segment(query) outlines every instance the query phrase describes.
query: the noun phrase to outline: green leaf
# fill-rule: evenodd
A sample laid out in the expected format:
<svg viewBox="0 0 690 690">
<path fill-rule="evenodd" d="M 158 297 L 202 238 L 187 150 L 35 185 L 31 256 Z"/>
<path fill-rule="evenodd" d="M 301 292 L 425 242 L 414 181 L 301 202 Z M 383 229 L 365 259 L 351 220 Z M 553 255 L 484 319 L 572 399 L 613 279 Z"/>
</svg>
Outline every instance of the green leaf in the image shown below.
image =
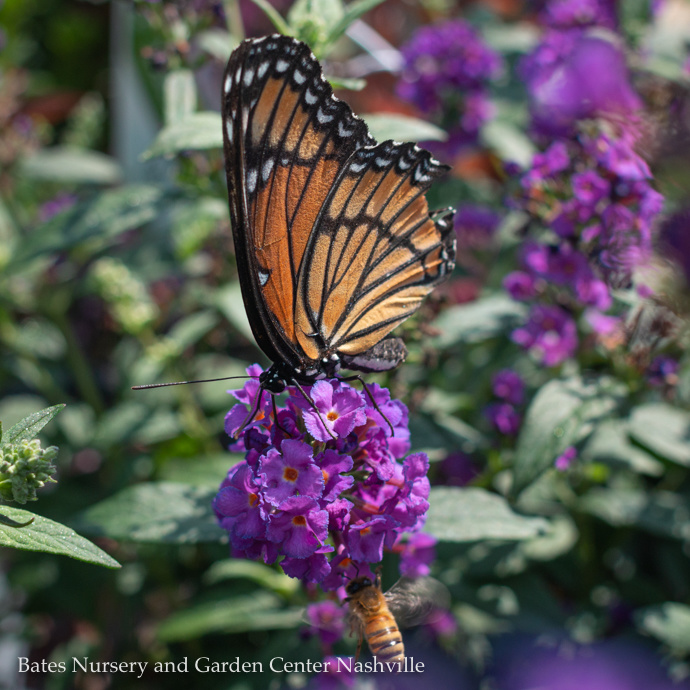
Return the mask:
<svg viewBox="0 0 690 690">
<path fill-rule="evenodd" d="M 251 580 L 265 590 L 269 590 L 284 596 L 288 596 L 295 593 L 301 586 L 298 579 L 292 578 L 261 563 L 239 559 L 227 559 L 214 563 L 204 576 L 204 582 L 211 585 L 228 580 L 243 578 Z"/>
<path fill-rule="evenodd" d="M 188 640 L 197 638 L 202 635 L 215 632 L 230 633 L 239 633 L 260 630 L 293 629 L 301 623 L 304 612 L 303 608 L 281 608 L 281 599 L 271 592 L 259 591 L 248 595 L 229 598 L 197 605 L 175 614 L 171 616 L 159 626 L 157 632 L 159 639 L 168 642 Z"/>
<path fill-rule="evenodd" d="M 164 82 L 164 114 L 166 128 L 182 121 L 193 114 L 197 106 L 197 91 L 193 71 L 186 69 L 178 69 L 168 73 Z"/>
<path fill-rule="evenodd" d="M 505 334 L 524 321 L 526 310 L 524 305 L 499 294 L 485 297 L 470 303 L 449 308 L 443 311 L 440 317 L 433 322 L 433 328 L 440 331 L 441 335 L 433 340 L 435 347 L 442 349 L 461 343 L 476 343 Z"/>
<path fill-rule="evenodd" d="M 180 320 L 169 332 L 168 337 L 181 351 L 195 344 L 213 328 L 218 324 L 219 316 L 211 310 L 206 310 L 191 314 Z"/>
<path fill-rule="evenodd" d="M 531 140 L 524 134 L 524 130 L 513 123 L 495 119 L 484 124 L 481 131 L 481 141 L 487 148 L 491 149 L 503 160 L 512 162 L 524 167 L 528 167 L 536 150 Z"/>
<path fill-rule="evenodd" d="M 223 147 L 222 129 L 222 123 L 220 114 L 215 112 L 197 112 L 185 116 L 181 119 L 165 126 L 160 132 L 149 149 L 140 155 L 141 160 L 147 160 L 159 156 L 167 156 L 189 150 L 205 150 Z"/>
<path fill-rule="evenodd" d="M 162 210 L 163 190 L 157 187 L 137 184 L 103 192 L 93 199 L 76 205 L 35 229 L 22 244 L 5 270 L 6 275 L 24 270 L 27 263 L 39 257 L 69 250 L 83 242 L 97 240 L 101 242 L 111 239 L 122 233 L 139 227 L 157 217 Z"/>
<path fill-rule="evenodd" d="M 251 0 L 261 9 L 262 9 L 279 33 L 289 36 L 293 36 L 294 35 L 291 28 L 276 9 L 266 0 Z"/>
<path fill-rule="evenodd" d="M 433 124 L 417 118 L 403 115 L 387 113 L 383 114 L 365 114 L 361 115 L 367 124 L 372 135 L 377 141 L 394 140 L 404 142 L 410 141 L 415 142 L 431 140 L 438 141 L 445 141 L 448 137 L 447 132 Z"/>
<path fill-rule="evenodd" d="M 649 607 L 636 611 L 634 617 L 638 628 L 644 633 L 654 637 L 663 643 L 675 653 L 684 655 L 690 653 L 690 606 L 675 602 L 666 602 L 659 605 Z"/>
<path fill-rule="evenodd" d="M 318 59 L 322 59 L 331 48 L 333 44 L 329 39 L 329 28 L 338 24 L 343 17 L 344 11 L 342 0 L 296 0 L 287 14 L 287 20 L 293 35 L 309 45 Z"/>
<path fill-rule="evenodd" d="M 326 42 L 332 44 L 343 35 L 352 23 L 369 11 L 383 2 L 385 0 L 356 0 L 345 7 L 345 11 L 340 20 L 331 30 L 328 35 Z"/>
<path fill-rule="evenodd" d="M 105 552 L 66 526 L 25 510 L 6 506 L 0 506 L 0 514 L 16 523 L 30 523 L 24 527 L 11 527 L 0 521 L 0 542 L 2 546 L 26 550 L 63 555 L 86 562 L 110 568 L 119 568 L 120 564 Z"/>
<path fill-rule="evenodd" d="M 326 79 L 331 85 L 333 89 L 345 89 L 355 91 L 361 91 L 366 85 L 366 80 L 359 78 L 349 78 L 326 75 Z"/>
<path fill-rule="evenodd" d="M 634 409 L 630 418 L 629 430 L 632 437 L 639 443 L 658 455 L 671 461 L 686 466 L 690 466 L 690 413 L 668 404 L 659 402 L 642 405 Z"/>
<path fill-rule="evenodd" d="M 239 44 L 235 38 L 228 31 L 217 28 L 212 28 L 200 32 L 196 34 L 196 39 L 200 48 L 225 64 L 228 60 L 232 52 Z"/>
<path fill-rule="evenodd" d="M 593 487 L 579 500 L 578 507 L 582 511 L 596 516 L 614 527 L 634 527 L 656 535 L 690 541 L 690 501 L 684 496 L 666 491 L 656 491 L 649 494 L 642 490 Z"/>
<path fill-rule="evenodd" d="M 648 453 L 630 442 L 628 434 L 628 420 L 614 419 L 600 424 L 591 436 L 581 454 L 582 459 L 590 463 L 595 462 L 628 469 L 638 473 L 657 477 L 662 475 L 664 471 L 664 465 Z"/>
<path fill-rule="evenodd" d="M 517 495 L 551 466 L 559 455 L 568 447 L 578 444 L 591 434 L 596 423 L 616 409 L 620 387 L 608 379 L 586 381 L 578 376 L 568 379 L 552 380 L 541 388 L 528 408 L 517 443 L 514 464 L 513 494 Z"/>
<path fill-rule="evenodd" d="M 62 184 L 79 184 L 110 185 L 118 183 L 122 180 L 122 171 L 118 163 L 111 156 L 95 151 L 65 146 L 55 146 L 48 148 L 42 149 L 26 157 L 22 162 L 20 168 L 20 173 L 34 180 L 47 181 L 56 181 Z"/>
<path fill-rule="evenodd" d="M 217 525 L 211 503 L 218 490 L 204 487 L 197 487 L 167 482 L 153 482 L 130 487 L 81 513 L 78 525 L 81 530 L 92 534 L 132 541 L 176 544 L 227 541 L 227 533 Z"/>
<path fill-rule="evenodd" d="M 198 486 L 208 487 L 217 491 L 220 483 L 230 468 L 243 459 L 243 455 L 220 452 L 216 454 L 178 458 L 172 458 L 166 462 L 160 473 L 160 477 L 167 482 L 178 482 Z"/>
<path fill-rule="evenodd" d="M 239 281 L 225 286 L 216 290 L 216 303 L 219 309 L 232 325 L 251 342 L 255 342 L 253 335 L 244 306 Z"/>
<path fill-rule="evenodd" d="M 1 447 L 6 447 L 11 444 L 16 444 L 22 441 L 32 441 L 40 432 L 65 406 L 65 404 L 60 404 L 46 408 L 27 417 L 18 422 L 3 434 Z"/>
<path fill-rule="evenodd" d="M 424 531 L 436 537 L 439 541 L 458 542 L 467 542 L 491 539 L 502 540 L 516 540 L 529 539 L 548 530 L 548 523 L 544 518 L 519 515 L 512 510 L 504 497 L 478 488 L 432 487 L 429 499 L 430 506 Z"/>
</svg>

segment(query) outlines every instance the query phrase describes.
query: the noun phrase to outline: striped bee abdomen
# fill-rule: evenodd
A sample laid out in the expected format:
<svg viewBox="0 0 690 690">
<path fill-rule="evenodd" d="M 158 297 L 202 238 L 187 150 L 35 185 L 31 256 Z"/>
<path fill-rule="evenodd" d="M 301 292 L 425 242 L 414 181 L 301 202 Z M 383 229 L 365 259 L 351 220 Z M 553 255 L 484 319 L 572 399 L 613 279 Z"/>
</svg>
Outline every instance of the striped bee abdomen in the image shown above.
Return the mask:
<svg viewBox="0 0 690 690">
<path fill-rule="evenodd" d="M 401 667 L 404 662 L 404 647 L 401 634 L 392 615 L 387 611 L 383 611 L 367 620 L 364 633 L 372 653 L 380 661 L 384 663 L 398 663 Z"/>
</svg>

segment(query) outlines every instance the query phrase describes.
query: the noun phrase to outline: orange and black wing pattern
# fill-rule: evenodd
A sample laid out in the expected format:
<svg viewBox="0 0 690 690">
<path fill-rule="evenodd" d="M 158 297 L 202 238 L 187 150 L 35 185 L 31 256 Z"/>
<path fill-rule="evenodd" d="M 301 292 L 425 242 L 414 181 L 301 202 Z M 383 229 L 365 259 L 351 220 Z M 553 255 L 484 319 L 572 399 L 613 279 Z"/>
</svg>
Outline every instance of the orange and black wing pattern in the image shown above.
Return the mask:
<svg viewBox="0 0 690 690">
<path fill-rule="evenodd" d="M 324 360 L 362 369 L 389 368 L 400 361 L 368 365 L 387 349 L 380 344 L 389 331 L 416 310 L 424 296 L 454 267 L 454 247 L 449 214 L 435 222 L 430 216 L 424 193 L 444 168 L 428 153 L 411 144 L 377 143 L 347 105 L 335 98 L 317 60 L 305 44 L 282 35 L 244 41 L 232 54 L 225 73 L 223 97 L 224 146 L 232 226 L 244 302 L 256 341 L 273 362 L 304 379 L 314 378 L 324 371 Z"/>
</svg>

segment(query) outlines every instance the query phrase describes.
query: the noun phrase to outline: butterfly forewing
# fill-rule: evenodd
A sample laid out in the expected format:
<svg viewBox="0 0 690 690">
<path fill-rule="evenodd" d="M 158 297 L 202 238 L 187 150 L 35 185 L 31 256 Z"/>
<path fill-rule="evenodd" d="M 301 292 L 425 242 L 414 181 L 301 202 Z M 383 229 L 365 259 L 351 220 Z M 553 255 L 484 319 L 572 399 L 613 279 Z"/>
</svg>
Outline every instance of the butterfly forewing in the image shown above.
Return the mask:
<svg viewBox="0 0 690 690">
<path fill-rule="evenodd" d="M 238 261 L 247 279 L 241 275 L 243 293 L 248 310 L 259 310 L 261 319 L 250 319 L 255 330 L 269 330 L 259 342 L 268 337 L 282 356 L 297 366 L 306 355 L 295 341 L 294 303 L 296 279 L 305 249 L 324 200 L 342 168 L 356 149 L 373 143 L 363 122 L 355 118 L 345 104 L 332 99 L 332 88 L 322 79 L 320 66 L 305 45 L 286 37 L 273 36 L 243 43 L 231 57 L 226 72 L 223 105 L 225 148 L 229 188 Z M 315 360 L 319 353 L 309 352 L 306 356 Z"/>
<path fill-rule="evenodd" d="M 405 349 L 399 345 L 383 348 L 392 358 L 374 362 L 382 348 L 374 349 L 390 330 L 416 310 L 424 296 L 453 267 L 454 247 L 447 223 L 432 221 L 423 194 L 443 169 L 430 155 L 412 144 L 376 143 L 361 120 L 355 117 L 347 105 L 335 98 L 319 64 L 306 45 L 288 37 L 272 36 L 243 42 L 231 57 L 225 75 L 223 101 L 224 143 L 232 223 L 243 297 L 256 340 L 271 360 L 306 380 L 319 374 L 323 360 L 334 357 L 369 370 L 390 368 L 401 361 Z"/>
</svg>

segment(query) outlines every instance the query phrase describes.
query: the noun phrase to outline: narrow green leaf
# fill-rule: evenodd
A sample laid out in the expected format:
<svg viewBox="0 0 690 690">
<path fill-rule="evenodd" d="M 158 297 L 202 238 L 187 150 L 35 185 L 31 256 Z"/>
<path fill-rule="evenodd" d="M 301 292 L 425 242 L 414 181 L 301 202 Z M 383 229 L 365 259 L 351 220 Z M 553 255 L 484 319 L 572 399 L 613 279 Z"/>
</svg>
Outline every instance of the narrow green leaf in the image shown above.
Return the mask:
<svg viewBox="0 0 690 690">
<path fill-rule="evenodd" d="M 105 154 L 91 150 L 65 146 L 56 146 L 42 149 L 26 157 L 22 162 L 20 168 L 20 173 L 34 180 L 47 181 L 57 181 L 63 184 L 109 185 L 119 183 L 122 178 L 122 171 L 115 159 Z"/>
<path fill-rule="evenodd" d="M 250 595 L 234 597 L 194 606 L 171 616 L 159 626 L 157 631 L 159 639 L 168 642 L 195 639 L 202 635 L 216 632 L 231 633 L 239 633 L 257 630 L 288 629 L 295 628 L 301 623 L 304 612 L 303 608 L 280 608 L 281 600 L 274 593 L 259 591 Z"/>
<path fill-rule="evenodd" d="M 218 490 L 204 487 L 196 487 L 168 482 L 153 482 L 130 487 L 92 507 L 80 515 L 78 528 L 91 534 L 108 536 L 117 539 L 133 541 L 176 544 L 227 541 L 227 534 L 217 524 L 212 509 L 212 501 Z"/>
<path fill-rule="evenodd" d="M 690 413 L 666 403 L 659 402 L 642 405 L 634 409 L 630 418 L 629 430 L 632 437 L 639 443 L 658 455 L 671 461 L 687 467 L 690 466 Z"/>
<path fill-rule="evenodd" d="M 442 129 L 426 121 L 417 118 L 396 114 L 365 114 L 361 115 L 367 124 L 372 135 L 379 141 L 383 141 L 391 139 L 403 142 L 416 142 L 429 140 L 440 141 L 445 141 L 448 137 L 447 133 Z"/>
<path fill-rule="evenodd" d="M 424 531 L 436 537 L 439 541 L 458 542 L 469 542 L 489 539 L 502 540 L 517 540 L 528 539 L 545 532 L 548 528 L 548 522 L 540 517 L 523 516 L 514 512 L 502 496 L 477 488 L 441 487 L 432 487 L 429 499 L 430 506 Z"/>
<path fill-rule="evenodd" d="M 383 2 L 385 0 L 356 0 L 345 7 L 345 11 L 341 19 L 333 28 L 328 35 L 327 43 L 332 44 L 342 36 L 352 23 L 369 11 Z"/>
<path fill-rule="evenodd" d="M 164 115 L 166 128 L 183 120 L 193 114 L 197 106 L 197 91 L 193 71 L 186 69 L 178 69 L 168 73 L 164 82 Z"/>
<path fill-rule="evenodd" d="M 677 654 L 690 654 L 690 606 L 676 602 L 666 602 L 659 605 L 644 608 L 635 612 L 635 621 L 639 629 L 644 633 L 658 639 Z"/>
<path fill-rule="evenodd" d="M 16 523 L 30 523 L 21 528 L 11 527 L 0 521 L 0 545 L 23 550 L 34 551 L 63 555 L 86 562 L 110 568 L 119 568 L 120 564 L 105 552 L 66 526 L 25 510 L 6 506 L 0 506 L 0 514 Z"/>
<path fill-rule="evenodd" d="M 5 447 L 11 444 L 15 444 L 24 441 L 32 441 L 40 432 L 65 406 L 65 404 L 59 404 L 42 410 L 31 415 L 18 422 L 3 434 L 1 447 Z"/>
<path fill-rule="evenodd" d="M 602 420 L 616 408 L 621 390 L 609 379 L 586 381 L 578 376 L 564 380 L 552 380 L 542 387 L 528 408 L 517 443 L 514 465 L 513 494 L 518 494 L 552 465 L 557 457 L 568 447 L 581 442 L 593 431 L 595 422 Z"/>
<path fill-rule="evenodd" d="M 355 91 L 361 91 L 366 85 L 366 80 L 359 78 L 348 78 L 326 75 L 326 79 L 331 85 L 333 89 L 345 89 Z"/>
<path fill-rule="evenodd" d="M 205 150 L 223 147 L 222 129 L 222 123 L 220 114 L 215 112 L 198 112 L 187 115 L 183 118 L 168 125 L 162 129 L 149 149 L 140 155 L 141 160 L 147 160 L 159 156 L 173 155 L 182 151 L 193 150 Z"/>
<path fill-rule="evenodd" d="M 262 9 L 279 33 L 289 36 L 293 36 L 294 35 L 290 26 L 273 6 L 266 0 L 251 0 L 261 9 Z"/>
<path fill-rule="evenodd" d="M 296 592 L 300 586 L 299 580 L 290 577 L 263 564 L 242 559 L 227 559 L 215 563 L 205 574 L 204 581 L 210 585 L 229 580 L 244 578 L 254 581 L 263 589 L 275 592 L 283 596 L 287 596 Z"/>
</svg>

